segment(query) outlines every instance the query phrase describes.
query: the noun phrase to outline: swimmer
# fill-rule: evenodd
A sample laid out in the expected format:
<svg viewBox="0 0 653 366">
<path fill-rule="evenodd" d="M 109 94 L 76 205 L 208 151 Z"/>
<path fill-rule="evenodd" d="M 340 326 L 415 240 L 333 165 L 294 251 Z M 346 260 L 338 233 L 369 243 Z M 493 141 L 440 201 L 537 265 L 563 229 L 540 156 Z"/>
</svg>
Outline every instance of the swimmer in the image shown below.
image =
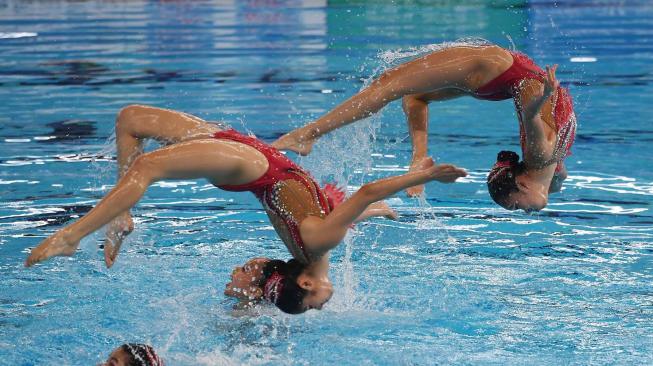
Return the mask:
<svg viewBox="0 0 653 366">
<path fill-rule="evenodd" d="M 576 121 L 571 98 L 567 89 L 561 87 L 555 77 L 557 66 L 546 67 L 546 73 L 524 54 L 506 50 L 498 46 L 487 43 L 479 45 L 455 45 L 431 53 L 386 71 L 366 88 L 318 119 L 281 137 L 271 145 L 278 149 L 293 151 L 303 155 L 310 153 L 312 146 L 319 137 L 337 128 L 370 116 L 392 101 L 402 98 L 413 146 L 413 154 L 410 172 L 420 168 L 420 162 L 427 154 L 428 103 L 469 95 L 478 99 L 495 101 L 513 98 L 517 111 L 520 128 L 520 138 L 523 162 L 515 152 L 501 152 L 487 179 L 489 193 L 496 203 L 509 210 L 520 209 L 527 211 L 541 210 L 547 205 L 549 193 L 558 192 L 567 174 L 563 161 L 568 154 L 575 137 Z M 423 193 L 424 185 L 417 185 L 406 190 L 411 197 Z"/>
<path fill-rule="evenodd" d="M 133 222 L 129 211 L 141 198 L 150 184 L 165 179 L 205 179 L 225 191 L 252 191 L 262 204 L 273 226 L 295 260 L 289 263 L 271 262 L 269 275 L 271 279 L 263 289 L 281 310 L 291 313 L 299 313 L 311 308 L 320 308 L 332 294 L 332 287 L 327 275 L 328 267 L 328 252 L 339 244 L 352 223 L 374 216 L 396 218 L 396 213 L 381 200 L 407 187 L 432 181 L 451 183 L 467 174 L 464 170 L 448 164 L 436 164 L 429 157 L 418 162 L 418 168 L 406 174 L 379 180 L 364 185 L 348 199 L 332 187 L 325 189 L 319 186 L 310 175 L 277 150 L 257 139 L 180 112 L 145 106 L 133 105 L 120 110 L 116 123 L 116 137 L 119 180 L 116 185 L 96 206 L 80 219 L 56 232 L 31 251 L 24 265 L 30 266 L 54 256 L 72 256 L 78 248 L 80 240 L 108 223 L 104 248 L 105 263 L 109 267 L 114 264 L 122 241 L 133 229 Z M 143 154 L 143 142 L 150 137 L 168 146 Z M 279 301 L 287 295 L 293 297 L 294 303 Z"/>
<path fill-rule="evenodd" d="M 143 344 L 129 343 L 120 346 L 113 351 L 105 362 L 100 366 L 164 366 L 163 360 L 159 357 L 151 346 Z"/>
</svg>

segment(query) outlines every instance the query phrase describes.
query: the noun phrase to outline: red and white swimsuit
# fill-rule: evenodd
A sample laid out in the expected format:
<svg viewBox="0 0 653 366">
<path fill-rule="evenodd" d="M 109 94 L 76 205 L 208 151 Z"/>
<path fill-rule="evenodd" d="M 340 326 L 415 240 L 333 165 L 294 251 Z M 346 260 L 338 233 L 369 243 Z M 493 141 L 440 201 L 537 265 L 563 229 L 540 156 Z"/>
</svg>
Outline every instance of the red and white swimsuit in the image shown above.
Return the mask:
<svg viewBox="0 0 653 366">
<path fill-rule="evenodd" d="M 310 175 L 279 151 L 254 137 L 244 135 L 232 129 L 215 133 L 214 138 L 234 141 L 245 144 L 254 148 L 260 152 L 267 158 L 269 166 L 266 172 L 258 179 L 250 183 L 239 185 L 223 185 L 217 187 L 229 191 L 249 191 L 255 194 L 268 213 L 273 225 L 283 240 L 288 233 L 293 243 L 289 243 L 284 240 L 295 258 L 305 263 L 309 263 L 311 259 L 304 246 L 299 230 L 299 226 L 304 217 L 296 217 L 287 206 L 301 207 L 310 205 L 319 207 L 317 214 L 323 217 L 327 215 L 344 199 L 344 195 L 330 184 L 323 188 L 318 185 Z M 281 193 L 285 184 L 290 181 L 294 181 L 304 187 L 311 195 L 312 202 L 283 202 L 293 198 Z M 279 222 L 277 218 L 281 220 L 285 227 L 278 227 Z"/>
<path fill-rule="evenodd" d="M 513 98 L 517 111 L 520 124 L 520 141 L 523 152 L 526 141 L 523 123 L 521 119 L 522 111 L 520 92 L 523 81 L 530 79 L 545 81 L 546 73 L 527 56 L 521 53 L 509 51 L 513 58 L 513 63 L 510 68 L 488 83 L 475 91 L 473 96 L 479 99 L 496 101 Z M 557 163 L 556 171 L 561 170 L 561 163 L 565 157 L 571 155 L 570 149 L 574 141 L 577 124 L 576 117 L 574 112 L 572 99 L 567 88 L 558 87 L 554 94 L 553 107 L 552 111 L 557 130 L 556 144 L 551 158 L 545 165 Z"/>
</svg>

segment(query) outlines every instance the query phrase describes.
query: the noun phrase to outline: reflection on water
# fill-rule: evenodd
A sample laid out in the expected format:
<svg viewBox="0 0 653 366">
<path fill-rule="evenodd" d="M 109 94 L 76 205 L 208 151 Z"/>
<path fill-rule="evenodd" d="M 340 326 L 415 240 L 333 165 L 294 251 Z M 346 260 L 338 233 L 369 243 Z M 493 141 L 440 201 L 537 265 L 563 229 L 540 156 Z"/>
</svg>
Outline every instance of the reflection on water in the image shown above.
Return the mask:
<svg viewBox="0 0 653 366">
<path fill-rule="evenodd" d="M 653 320 L 650 285 L 652 279 L 653 185 L 650 119 L 652 42 L 650 21 L 653 8 L 645 1 L 618 3 L 525 1 L 485 2 L 472 1 L 431 4 L 322 1 L 210 1 L 50 2 L 10 0 L 0 4 L 0 168 L 0 358 L 14 364 L 94 364 L 115 345 L 128 341 L 152 342 L 172 365 L 255 364 L 650 364 Z M 117 111 L 126 104 L 141 103 L 182 110 L 213 121 L 220 120 L 269 140 L 318 116 L 371 81 L 382 70 L 444 41 L 475 36 L 532 54 L 539 63 L 559 63 L 561 81 L 572 89 L 579 119 L 579 136 L 567 164 L 571 174 L 562 192 L 552 196 L 548 209 L 530 215 L 506 211 L 492 204 L 485 188 L 486 173 L 499 150 L 518 150 L 517 127 L 512 104 L 461 99 L 431 105 L 430 152 L 439 162 L 452 162 L 467 168 L 471 175 L 454 185 L 427 185 L 427 196 L 420 202 L 399 194 L 388 202 L 401 214 L 397 222 L 378 220 L 359 224 L 332 256 L 336 294 L 325 309 L 294 318 L 267 306 L 248 314 L 235 313 L 221 292 L 233 266 L 252 256 L 289 257 L 258 204 L 250 195 L 222 192 L 204 181 L 157 182 L 133 211 L 136 228 L 111 271 L 102 266 L 102 232 L 85 239 L 74 258 L 60 258 L 29 271 L 21 267 L 28 250 L 59 227 L 84 214 L 115 184 L 115 153 L 110 138 Z M 410 159 L 410 141 L 400 106 L 396 102 L 372 118 L 321 139 L 310 157 L 296 159 L 323 181 L 337 181 L 352 191 L 368 180 L 405 172 Z"/>
</svg>

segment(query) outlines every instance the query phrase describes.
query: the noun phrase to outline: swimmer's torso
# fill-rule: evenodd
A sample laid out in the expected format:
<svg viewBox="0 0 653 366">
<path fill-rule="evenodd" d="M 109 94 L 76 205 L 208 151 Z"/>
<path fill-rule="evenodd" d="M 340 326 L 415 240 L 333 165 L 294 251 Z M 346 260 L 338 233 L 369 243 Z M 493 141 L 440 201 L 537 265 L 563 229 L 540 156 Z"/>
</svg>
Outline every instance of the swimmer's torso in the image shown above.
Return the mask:
<svg viewBox="0 0 653 366">
<path fill-rule="evenodd" d="M 303 220 L 310 216 L 325 217 L 332 210 L 328 197 L 318 184 L 310 176 L 291 160 L 277 150 L 252 136 L 245 136 L 234 130 L 227 130 L 215 133 L 214 137 L 239 142 L 253 147 L 262 153 L 268 161 L 269 166 L 267 171 L 255 181 L 240 185 L 222 185 L 218 188 L 230 191 L 249 191 L 255 194 L 263 206 L 274 228 L 295 259 L 307 264 L 315 260 L 307 249 L 302 241 L 299 228 Z"/>
<path fill-rule="evenodd" d="M 519 52 L 505 51 L 510 53 L 513 59 L 512 65 L 497 77 L 475 91 L 472 95 L 478 99 L 489 100 L 496 100 L 513 99 L 517 112 L 520 125 L 520 138 L 523 151 L 526 147 L 526 143 L 522 117 L 523 107 L 523 100 L 527 100 L 539 93 L 546 77 L 546 73 L 527 56 Z M 540 116 L 544 123 L 547 130 L 547 140 L 555 142 L 552 153 L 545 165 L 561 162 L 568 155 L 575 136 L 576 122 L 571 96 L 566 88 L 559 87 L 544 104 L 540 112 Z"/>
<path fill-rule="evenodd" d="M 297 179 L 285 179 L 274 184 L 264 195 L 262 201 L 265 210 L 275 230 L 295 259 L 305 263 L 309 263 L 317 259 L 313 257 L 301 238 L 299 227 L 303 221 L 310 216 L 324 218 L 328 213 L 328 207 L 321 206 L 328 201 L 324 194 L 308 175 L 302 172 L 295 171 Z"/>
</svg>

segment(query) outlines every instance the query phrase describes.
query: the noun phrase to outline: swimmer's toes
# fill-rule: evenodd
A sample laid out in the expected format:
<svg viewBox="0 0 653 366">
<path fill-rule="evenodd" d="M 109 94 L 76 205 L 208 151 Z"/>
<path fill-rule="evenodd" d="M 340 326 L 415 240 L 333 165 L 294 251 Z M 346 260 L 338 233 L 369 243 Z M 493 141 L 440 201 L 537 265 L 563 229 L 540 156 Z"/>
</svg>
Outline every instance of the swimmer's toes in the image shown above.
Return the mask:
<svg viewBox="0 0 653 366">
<path fill-rule="evenodd" d="M 107 268 L 111 268 L 115 262 L 115 255 L 112 256 L 107 253 L 106 248 L 106 243 L 105 246 L 105 256 L 104 254 L 105 260 L 105 264 Z"/>
<path fill-rule="evenodd" d="M 395 210 L 391 209 L 389 209 L 389 211 L 387 215 L 385 215 L 385 218 L 395 221 L 398 220 L 399 216 L 397 212 Z"/>
<path fill-rule="evenodd" d="M 104 257 L 107 268 L 111 268 L 115 261 L 118 254 L 123 241 L 125 237 L 128 233 L 116 236 L 111 239 L 107 238 L 104 244 Z"/>
<path fill-rule="evenodd" d="M 301 143 L 297 146 L 300 146 L 294 151 L 296 152 L 302 156 L 306 156 L 310 154 L 311 153 L 314 142 L 315 141 L 308 141 Z"/>
<path fill-rule="evenodd" d="M 294 152 L 302 156 L 306 156 L 311 153 L 314 142 L 314 140 L 306 140 L 301 142 L 287 135 L 280 138 L 270 145 L 274 147 L 279 150 L 285 150 Z"/>
<path fill-rule="evenodd" d="M 65 239 L 60 231 L 44 241 L 38 246 L 32 250 L 25 263 L 25 267 L 29 267 L 37 263 L 55 256 L 73 256 L 79 246 L 79 242 L 70 241 Z"/>
<path fill-rule="evenodd" d="M 424 185 L 420 185 L 416 186 L 410 187 L 406 189 L 406 192 L 409 197 L 418 197 L 423 194 L 425 187 L 424 189 Z"/>
<path fill-rule="evenodd" d="M 117 231 L 111 231 L 107 230 L 107 237 L 104 243 L 104 263 L 106 264 L 107 268 L 111 268 L 115 262 L 123 242 L 127 236 L 135 229 L 133 225 L 125 226 L 125 230 Z"/>
</svg>

